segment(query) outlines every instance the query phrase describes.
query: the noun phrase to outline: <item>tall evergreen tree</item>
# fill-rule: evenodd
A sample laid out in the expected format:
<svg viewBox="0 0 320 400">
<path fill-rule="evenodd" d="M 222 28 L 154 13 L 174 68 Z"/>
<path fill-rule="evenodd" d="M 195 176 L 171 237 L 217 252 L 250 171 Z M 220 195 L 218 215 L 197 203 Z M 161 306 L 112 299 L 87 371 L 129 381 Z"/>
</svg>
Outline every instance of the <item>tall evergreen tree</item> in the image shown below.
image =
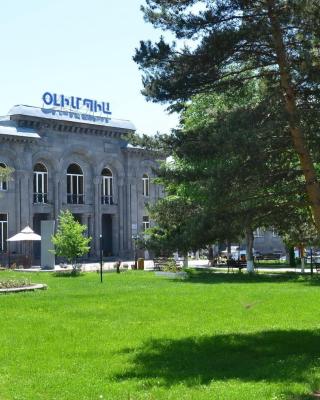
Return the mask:
<svg viewBox="0 0 320 400">
<path fill-rule="evenodd" d="M 170 44 L 162 38 L 155 45 L 149 41 L 142 42 L 134 58 L 144 73 L 143 82 L 145 95 L 149 100 L 157 102 L 169 102 L 172 110 L 181 110 L 194 94 L 216 92 L 240 88 L 245 81 L 263 76 L 271 92 L 277 93 L 296 154 L 299 159 L 304 178 L 304 183 L 318 231 L 320 231 L 320 187 L 312 153 L 304 125 L 304 121 L 319 111 L 320 67 L 320 30 L 319 26 L 320 6 L 318 0 L 150 0 L 146 0 L 146 6 L 142 7 L 146 21 L 163 30 L 172 32 L 179 42 Z"/>
<path fill-rule="evenodd" d="M 239 236 L 246 237 L 248 260 L 252 261 L 253 230 L 260 226 L 268 227 L 272 226 L 282 233 L 294 232 L 307 221 L 312 226 L 298 158 L 293 150 L 284 115 L 279 112 L 280 105 L 276 95 L 267 91 L 262 80 L 248 82 L 236 90 L 223 92 L 225 94 L 197 95 L 183 112 L 181 122 L 182 128 L 174 131 L 172 135 L 157 138 L 165 149 L 173 155 L 174 162 L 164 165 L 158 173 L 168 196 L 153 208 L 153 216 L 159 224 L 151 233 L 151 246 L 158 241 L 165 245 L 177 248 L 183 244 L 193 248 L 198 248 L 219 240 L 235 240 Z M 314 136 L 307 123 L 303 120 L 309 138 Z M 313 128 L 320 126 L 314 122 Z M 319 160 L 319 152 L 314 153 Z M 248 268 L 253 265 L 249 261 Z"/>
</svg>

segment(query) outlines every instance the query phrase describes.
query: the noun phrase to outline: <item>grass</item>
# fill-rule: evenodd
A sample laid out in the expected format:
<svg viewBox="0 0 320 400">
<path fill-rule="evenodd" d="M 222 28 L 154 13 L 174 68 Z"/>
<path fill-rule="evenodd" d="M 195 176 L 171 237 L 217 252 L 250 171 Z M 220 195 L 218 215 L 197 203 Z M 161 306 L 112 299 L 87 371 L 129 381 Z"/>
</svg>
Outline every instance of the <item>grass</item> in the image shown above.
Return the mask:
<svg viewBox="0 0 320 400">
<path fill-rule="evenodd" d="M 255 263 L 258 267 L 263 267 L 263 268 L 268 267 L 275 268 L 273 267 L 290 268 L 290 266 L 286 261 L 274 260 L 256 260 Z"/>
<path fill-rule="evenodd" d="M 193 273 L 190 279 L 182 281 L 158 277 L 151 273 L 136 271 L 117 274 L 105 274 L 103 285 L 99 281 L 99 276 L 93 273 L 75 277 L 59 277 L 46 273 L 33 274 L 5 272 L 0 271 L 0 279 L 29 277 L 33 282 L 48 284 L 48 291 L 0 295 L 0 400 L 37 400 L 166 399 L 227 399 L 311 399 L 310 392 L 320 389 L 320 279 L 305 277 L 234 274 Z"/>
</svg>

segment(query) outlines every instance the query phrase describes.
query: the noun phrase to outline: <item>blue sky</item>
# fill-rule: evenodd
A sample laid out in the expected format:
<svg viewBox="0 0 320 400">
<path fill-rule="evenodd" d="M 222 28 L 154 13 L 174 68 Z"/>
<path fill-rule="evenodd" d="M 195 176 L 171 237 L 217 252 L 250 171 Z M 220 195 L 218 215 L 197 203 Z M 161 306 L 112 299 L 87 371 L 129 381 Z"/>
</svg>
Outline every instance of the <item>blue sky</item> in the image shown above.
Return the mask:
<svg viewBox="0 0 320 400">
<path fill-rule="evenodd" d="M 109 101 L 113 117 L 129 119 L 136 125 L 138 132 L 153 134 L 157 131 L 166 132 L 177 125 L 178 119 L 176 115 L 168 115 L 165 110 L 166 106 L 146 102 L 140 92 L 142 88 L 141 75 L 136 64 L 132 60 L 135 47 L 139 46 L 139 41 L 148 39 L 155 40 L 161 34 L 150 25 L 145 23 L 140 8 L 144 0 L 29 0 L 25 1 L 14 0 L 3 2 L 1 6 L 0 41 L 1 45 L 0 78 L 0 115 L 5 115 L 14 104 L 25 104 L 42 107 L 42 94 L 47 91 L 62 94 L 96 99 L 100 101 Z"/>
</svg>

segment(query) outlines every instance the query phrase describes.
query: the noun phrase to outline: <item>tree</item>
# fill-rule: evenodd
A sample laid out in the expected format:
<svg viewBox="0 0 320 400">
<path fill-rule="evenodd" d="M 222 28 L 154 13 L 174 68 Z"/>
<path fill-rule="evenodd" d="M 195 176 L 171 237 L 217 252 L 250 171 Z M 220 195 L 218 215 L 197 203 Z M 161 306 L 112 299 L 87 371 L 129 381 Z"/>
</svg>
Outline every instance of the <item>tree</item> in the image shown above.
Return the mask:
<svg viewBox="0 0 320 400">
<path fill-rule="evenodd" d="M 196 95 L 181 116 L 181 128 L 174 131 L 170 136 L 158 137 L 157 141 L 162 140 L 162 147 L 170 150 L 175 162 L 163 165 L 158 174 L 168 196 L 151 209 L 152 216 L 160 225 L 154 229 L 151 239 L 156 242 L 177 248 L 183 244 L 193 249 L 218 241 L 234 241 L 246 236 L 247 246 L 248 268 L 252 267 L 253 230 L 259 227 L 275 226 L 278 231 L 287 232 L 293 224 L 306 220 L 310 221 L 306 199 L 298 160 L 288 136 L 285 117 L 279 118 L 279 105 L 275 96 L 267 92 L 262 81 L 252 81 L 233 91 L 225 91 L 224 94 Z"/>
<path fill-rule="evenodd" d="M 302 119 L 319 110 L 320 68 L 320 31 L 319 27 L 320 7 L 317 0 L 179 0 L 146 0 L 146 6 L 142 8 L 146 20 L 158 28 L 172 32 L 179 41 L 184 41 L 184 45 L 179 46 L 175 43 L 169 44 L 161 37 L 158 43 L 142 42 L 134 58 L 144 73 L 143 82 L 144 88 L 143 92 L 148 100 L 156 102 L 170 102 L 170 110 L 181 110 L 194 95 L 201 93 L 218 93 L 227 89 L 235 90 L 243 85 L 245 81 L 263 77 L 270 90 L 277 94 L 281 108 L 280 113 L 284 115 L 295 152 L 299 160 L 303 174 L 305 187 L 318 231 L 320 231 L 320 187 L 317 173 Z"/>
<path fill-rule="evenodd" d="M 80 257 L 88 253 L 90 249 L 89 242 L 90 244 L 91 238 L 89 237 L 84 237 L 84 231 L 86 230 L 86 226 L 81 224 L 75 220 L 72 214 L 69 210 L 61 211 L 59 218 L 59 223 L 58 227 L 57 232 L 52 238 L 53 243 L 55 247 L 54 251 L 56 255 L 66 258 L 68 262 L 72 265 L 72 272 L 75 276 L 78 273 L 76 261 L 78 257 Z"/>
<path fill-rule="evenodd" d="M 185 255 L 190 250 L 196 250 L 218 240 L 238 240 L 238 231 L 236 225 L 230 226 L 224 223 L 227 216 L 221 214 L 216 216 L 212 215 L 208 216 L 209 210 L 186 193 L 184 195 L 178 191 L 184 186 L 180 184 L 171 189 L 171 193 L 164 198 L 159 200 L 156 204 L 149 207 L 151 218 L 158 223 L 148 230 L 148 237 L 146 247 L 153 249 L 158 255 L 164 254 L 168 255 L 177 250 Z"/>
<path fill-rule="evenodd" d="M 239 234 L 240 230 L 236 223 L 230 224 L 226 213 L 222 214 L 214 215 L 205 207 L 190 196 L 178 192 L 182 185 L 176 186 L 176 191 L 172 190 L 172 195 L 168 195 L 149 208 L 151 217 L 157 224 L 148 230 L 148 237 L 146 241 L 146 247 L 155 251 L 157 255 L 169 255 L 173 252 L 178 251 L 185 255 L 191 250 L 197 250 L 218 241 L 237 241 L 240 239 Z"/>
<path fill-rule="evenodd" d="M 8 181 L 12 179 L 12 175 L 14 171 L 15 170 L 11 168 L 6 166 L 7 167 L 1 167 L 0 165 L 0 182 L 4 182 Z"/>
</svg>

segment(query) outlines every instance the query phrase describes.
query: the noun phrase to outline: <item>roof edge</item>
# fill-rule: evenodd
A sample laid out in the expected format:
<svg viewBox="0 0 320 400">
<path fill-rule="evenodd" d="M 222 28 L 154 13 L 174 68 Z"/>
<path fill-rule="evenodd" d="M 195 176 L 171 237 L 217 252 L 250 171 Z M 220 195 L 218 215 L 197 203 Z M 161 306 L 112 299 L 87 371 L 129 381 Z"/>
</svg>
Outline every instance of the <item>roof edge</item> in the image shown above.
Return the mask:
<svg viewBox="0 0 320 400">
<path fill-rule="evenodd" d="M 61 120 L 69 122 L 76 123 L 96 125 L 104 127 L 117 128 L 126 130 L 131 131 L 135 131 L 136 129 L 135 125 L 128 120 L 117 119 L 113 118 L 109 118 L 102 116 L 87 114 L 82 113 L 73 111 L 63 110 L 48 108 L 43 108 L 26 105 L 14 105 L 9 111 L 8 116 L 16 116 L 23 115 L 31 117 L 48 119 L 53 120 Z"/>
</svg>

